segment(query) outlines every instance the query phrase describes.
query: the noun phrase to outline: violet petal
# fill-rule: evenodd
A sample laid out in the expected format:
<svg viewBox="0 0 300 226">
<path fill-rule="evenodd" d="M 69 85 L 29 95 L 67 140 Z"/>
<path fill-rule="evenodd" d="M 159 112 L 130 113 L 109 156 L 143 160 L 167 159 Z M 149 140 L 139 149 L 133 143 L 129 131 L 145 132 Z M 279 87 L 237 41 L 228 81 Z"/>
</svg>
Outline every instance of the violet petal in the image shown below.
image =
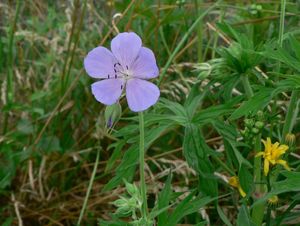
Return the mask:
<svg viewBox="0 0 300 226">
<path fill-rule="evenodd" d="M 114 64 L 116 60 L 112 53 L 107 49 L 103 47 L 96 47 L 88 53 L 84 60 L 84 66 L 86 71 L 88 75 L 94 78 L 106 78 L 113 77 L 115 72 L 114 71 Z"/>
<path fill-rule="evenodd" d="M 112 39 L 111 44 L 111 48 L 112 52 L 119 62 L 124 68 L 125 70 L 126 66 L 128 69 L 137 57 L 142 45 L 142 42 L 139 36 L 133 32 L 125 32 L 119 34 L 114 38 Z"/>
<path fill-rule="evenodd" d="M 137 112 L 143 111 L 147 109 L 156 103 L 160 95 L 160 92 L 157 86 L 152 83 L 148 81 L 134 78 L 135 79 L 130 79 L 127 81 L 126 88 L 126 94 L 127 100 L 129 107 L 132 111 Z"/>
<path fill-rule="evenodd" d="M 159 74 L 159 70 L 157 66 L 155 57 L 153 53 L 149 48 L 143 47 L 140 50 L 137 58 L 132 65 L 131 68 L 133 76 L 133 77 L 145 79 L 149 79 L 157 77 Z"/>
<path fill-rule="evenodd" d="M 117 102 L 121 95 L 124 85 L 124 80 L 122 79 L 106 79 L 93 83 L 91 86 L 93 95 L 94 95 L 97 100 L 98 101 L 106 105 L 111 105 Z"/>
</svg>

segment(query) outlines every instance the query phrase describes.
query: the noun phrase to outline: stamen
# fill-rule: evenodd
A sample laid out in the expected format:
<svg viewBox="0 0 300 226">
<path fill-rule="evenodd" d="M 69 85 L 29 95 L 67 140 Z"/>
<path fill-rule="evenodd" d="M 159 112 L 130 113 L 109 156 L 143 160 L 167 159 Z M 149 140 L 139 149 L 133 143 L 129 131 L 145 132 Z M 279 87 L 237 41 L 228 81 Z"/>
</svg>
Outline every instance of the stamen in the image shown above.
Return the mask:
<svg viewBox="0 0 300 226">
<path fill-rule="evenodd" d="M 121 85 L 121 91 L 123 89 L 123 85 Z"/>
<path fill-rule="evenodd" d="M 108 73 L 108 79 L 110 79 L 110 75 Z"/>
</svg>

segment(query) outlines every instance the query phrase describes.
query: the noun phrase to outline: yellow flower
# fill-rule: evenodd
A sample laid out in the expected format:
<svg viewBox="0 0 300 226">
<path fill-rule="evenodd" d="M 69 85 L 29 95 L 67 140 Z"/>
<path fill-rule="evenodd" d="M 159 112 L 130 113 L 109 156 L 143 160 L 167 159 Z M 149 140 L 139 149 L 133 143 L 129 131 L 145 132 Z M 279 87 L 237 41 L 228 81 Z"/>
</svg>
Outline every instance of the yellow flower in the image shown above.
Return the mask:
<svg viewBox="0 0 300 226">
<path fill-rule="evenodd" d="M 267 140 L 262 140 L 263 144 L 264 144 L 265 148 L 264 152 L 259 152 L 256 156 L 256 157 L 261 156 L 263 156 L 264 160 L 264 174 L 267 175 L 268 175 L 270 164 L 272 165 L 279 164 L 283 166 L 284 166 L 285 169 L 290 170 L 290 169 L 286 161 L 281 159 L 281 155 L 282 155 L 287 151 L 289 147 L 286 145 L 281 145 L 277 142 L 273 144 L 272 143 L 270 138 L 267 138 Z"/>
<path fill-rule="evenodd" d="M 244 197 L 246 196 L 246 194 L 240 185 L 239 180 L 237 176 L 234 176 L 230 177 L 228 181 L 229 185 L 231 185 L 233 187 L 237 188 L 241 196 Z"/>
<path fill-rule="evenodd" d="M 279 199 L 277 195 L 275 195 L 273 196 L 268 199 L 268 203 L 270 206 L 274 206 L 278 204 Z"/>
</svg>

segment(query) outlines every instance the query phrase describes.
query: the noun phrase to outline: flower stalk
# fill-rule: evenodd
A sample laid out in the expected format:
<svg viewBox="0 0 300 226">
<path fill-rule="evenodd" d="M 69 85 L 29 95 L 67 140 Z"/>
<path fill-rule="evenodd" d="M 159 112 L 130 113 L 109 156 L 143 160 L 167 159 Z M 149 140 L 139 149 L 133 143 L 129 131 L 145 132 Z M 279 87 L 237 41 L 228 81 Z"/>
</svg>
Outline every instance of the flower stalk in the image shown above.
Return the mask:
<svg viewBox="0 0 300 226">
<path fill-rule="evenodd" d="M 254 169 L 253 173 L 254 177 L 254 181 L 259 184 L 256 188 L 256 193 L 260 194 L 260 193 L 264 191 L 264 187 L 260 184 L 261 180 L 261 158 L 260 156 L 254 159 Z M 265 203 L 261 203 L 263 204 L 259 204 L 255 209 L 254 208 L 251 215 L 252 219 L 257 225 L 261 225 L 263 220 L 265 207 Z M 246 94 L 249 100 L 254 95 L 247 75 L 245 74 L 246 75 L 242 75 L 242 83 Z M 261 134 L 258 134 L 256 137 L 254 146 L 254 150 L 256 154 L 260 151 L 261 147 Z"/>
<path fill-rule="evenodd" d="M 144 132 L 144 121 L 143 112 L 139 112 L 139 122 L 140 140 L 139 147 L 140 151 L 139 155 L 140 171 L 140 187 L 142 199 L 142 218 L 146 220 L 148 216 L 147 197 L 146 193 L 147 193 L 145 178 L 144 169 L 144 161 L 145 151 Z"/>
<path fill-rule="evenodd" d="M 89 183 L 87 192 L 86 193 L 85 199 L 80 213 L 79 220 L 78 218 L 77 226 L 80 226 L 87 204 L 90 193 L 92 189 L 93 184 L 97 170 L 97 167 L 99 162 L 100 152 L 100 148 L 98 148 L 97 154 L 93 170 Z"/>
</svg>

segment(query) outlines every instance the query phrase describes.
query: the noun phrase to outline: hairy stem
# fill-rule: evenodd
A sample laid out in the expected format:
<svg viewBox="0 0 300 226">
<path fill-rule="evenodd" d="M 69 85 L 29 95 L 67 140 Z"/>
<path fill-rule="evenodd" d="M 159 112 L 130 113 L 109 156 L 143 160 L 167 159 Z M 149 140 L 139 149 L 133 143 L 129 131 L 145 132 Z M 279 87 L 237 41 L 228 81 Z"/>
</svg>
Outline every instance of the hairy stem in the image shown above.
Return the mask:
<svg viewBox="0 0 300 226">
<path fill-rule="evenodd" d="M 257 185 L 256 188 L 256 194 L 261 194 L 264 190 L 264 186 L 260 184 L 261 180 L 261 157 L 255 157 L 254 160 L 254 169 L 253 173 L 254 177 L 254 182 L 259 185 Z M 263 203 L 258 205 L 253 209 L 252 214 L 252 219 L 257 225 L 261 225 L 264 217 L 265 203 Z M 249 100 L 254 95 L 247 75 L 242 75 L 242 81 L 245 92 Z M 261 134 L 258 134 L 255 139 L 254 150 L 255 154 L 259 152 L 261 148 Z"/>
<path fill-rule="evenodd" d="M 139 154 L 140 168 L 140 185 L 142 200 L 142 217 L 145 219 L 147 219 L 148 211 L 147 203 L 146 186 L 144 170 L 144 162 L 145 162 L 144 158 L 145 154 L 144 135 L 144 123 L 143 112 L 139 112 L 139 122 L 140 140 L 139 148 L 140 150 Z"/>
<path fill-rule="evenodd" d="M 266 226 L 270 226 L 271 214 L 271 208 L 272 207 L 268 206 L 267 211 L 266 222 Z M 269 174 L 267 176 L 267 185 L 268 191 L 269 193 L 271 189 L 270 178 L 270 171 Z"/>
</svg>

